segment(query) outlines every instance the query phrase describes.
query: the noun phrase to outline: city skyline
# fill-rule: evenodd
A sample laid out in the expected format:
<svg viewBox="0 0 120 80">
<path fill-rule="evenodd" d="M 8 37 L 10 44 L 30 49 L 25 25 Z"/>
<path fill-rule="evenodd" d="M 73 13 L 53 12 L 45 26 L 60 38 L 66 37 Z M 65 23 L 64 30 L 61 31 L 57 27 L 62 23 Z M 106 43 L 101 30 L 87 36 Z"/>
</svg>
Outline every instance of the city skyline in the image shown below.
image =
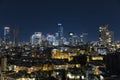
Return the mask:
<svg viewBox="0 0 120 80">
<path fill-rule="evenodd" d="M 62 1 L 64 0 L 58 1 L 53 0 L 49 1 L 42 0 L 40 1 L 38 0 L 34 1 L 30 1 L 18 0 L 19 1 L 14 0 L 8 1 L 10 0 L 1 0 L 0 3 L 0 11 L 1 9 L 0 18 L 0 37 L 4 38 L 3 37 L 3 33 L 4 27 L 8 25 L 8 26 L 12 28 L 16 25 L 19 27 L 19 40 L 23 40 L 27 41 L 29 40 L 31 35 L 35 32 L 41 32 L 44 34 L 51 33 L 55 33 L 58 31 L 58 27 L 57 23 L 61 22 L 63 24 L 64 30 L 64 35 L 68 36 L 69 31 L 70 32 L 73 32 L 79 35 L 83 33 L 88 33 L 88 37 L 90 41 L 93 40 L 99 40 L 98 33 L 100 32 L 98 31 L 100 26 L 105 24 L 109 24 L 110 28 L 110 30 L 114 31 L 115 35 L 115 40 L 120 40 L 120 37 L 116 34 L 120 34 L 119 29 L 120 22 L 119 24 L 120 18 L 120 1 L 118 0 L 113 0 L 115 1 L 109 0 L 105 0 L 107 1 L 101 0 L 97 0 L 99 1 L 94 0 L 88 1 L 90 0 L 80 1 L 79 0 L 73 1 L 72 0 L 66 1 Z"/>
</svg>

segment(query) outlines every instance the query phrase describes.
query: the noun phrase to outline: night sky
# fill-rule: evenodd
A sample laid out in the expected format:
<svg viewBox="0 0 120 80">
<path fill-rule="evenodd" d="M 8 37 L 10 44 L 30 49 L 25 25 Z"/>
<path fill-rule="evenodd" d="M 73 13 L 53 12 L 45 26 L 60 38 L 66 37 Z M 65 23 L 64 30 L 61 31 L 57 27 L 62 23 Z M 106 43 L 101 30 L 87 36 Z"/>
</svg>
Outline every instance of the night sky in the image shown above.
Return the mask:
<svg viewBox="0 0 120 80">
<path fill-rule="evenodd" d="M 98 32 L 99 26 L 103 25 L 104 24 L 109 24 L 109 29 L 115 32 L 115 40 L 120 40 L 120 36 L 117 34 L 120 34 L 120 0 L 0 0 L 0 37 L 4 38 L 3 37 L 3 30 L 4 26 L 10 26 L 11 28 L 11 29 L 16 25 L 18 26 L 19 30 L 19 40 L 23 40 L 27 41 L 29 40 L 31 35 L 35 32 L 42 32 L 43 34 L 50 33 L 54 33 L 58 31 L 58 28 L 57 23 L 60 22 L 63 24 L 64 30 L 64 35 L 67 36 L 68 34 L 68 32 L 73 32 L 79 35 L 82 33 L 88 33 L 88 39 L 91 40 L 98 40 Z"/>
</svg>

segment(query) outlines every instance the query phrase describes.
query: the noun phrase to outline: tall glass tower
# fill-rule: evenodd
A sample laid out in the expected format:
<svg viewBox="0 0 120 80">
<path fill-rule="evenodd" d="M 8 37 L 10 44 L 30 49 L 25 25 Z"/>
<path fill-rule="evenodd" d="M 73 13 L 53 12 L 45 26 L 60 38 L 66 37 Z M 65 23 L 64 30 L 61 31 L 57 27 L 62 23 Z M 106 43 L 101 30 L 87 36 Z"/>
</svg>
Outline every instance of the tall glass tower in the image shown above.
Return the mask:
<svg viewBox="0 0 120 80">
<path fill-rule="evenodd" d="M 63 37 L 63 27 L 61 23 L 58 23 L 59 30 L 58 31 L 59 35 L 59 39 L 62 39 Z"/>
<path fill-rule="evenodd" d="M 32 35 L 31 40 L 31 44 L 34 45 L 41 45 L 42 41 L 42 33 L 40 32 L 36 32 Z"/>
<path fill-rule="evenodd" d="M 58 23 L 58 38 L 59 46 L 62 46 L 63 44 L 63 37 L 64 39 L 63 34 L 63 27 L 61 23 Z"/>
<path fill-rule="evenodd" d="M 9 43 L 10 37 L 10 27 L 4 27 L 4 39 L 5 43 Z"/>
</svg>

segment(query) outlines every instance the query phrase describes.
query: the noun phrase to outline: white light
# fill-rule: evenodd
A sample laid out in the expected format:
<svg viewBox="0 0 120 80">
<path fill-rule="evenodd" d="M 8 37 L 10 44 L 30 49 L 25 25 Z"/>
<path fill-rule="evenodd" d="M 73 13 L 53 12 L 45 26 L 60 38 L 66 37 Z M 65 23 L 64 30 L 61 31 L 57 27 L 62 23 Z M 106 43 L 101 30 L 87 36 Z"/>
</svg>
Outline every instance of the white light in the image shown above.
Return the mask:
<svg viewBox="0 0 120 80">
<path fill-rule="evenodd" d="M 83 76 L 80 77 L 83 79 L 85 79 L 85 77 Z"/>
<path fill-rule="evenodd" d="M 71 78 L 69 79 L 74 79 L 76 77 L 71 74 L 69 73 L 68 72 L 67 77 Z"/>
<path fill-rule="evenodd" d="M 58 22 L 58 26 L 61 26 L 63 24 L 59 23 Z"/>
<path fill-rule="evenodd" d="M 74 79 L 76 77 L 71 75 L 69 77 L 70 79 Z"/>
<path fill-rule="evenodd" d="M 10 29 L 10 27 L 4 27 L 4 29 Z"/>
<path fill-rule="evenodd" d="M 58 75 L 59 75 L 59 72 L 55 73 Z"/>
<path fill-rule="evenodd" d="M 104 78 L 101 74 L 100 76 L 100 80 L 104 80 Z"/>
<path fill-rule="evenodd" d="M 72 33 L 68 34 L 71 36 L 74 34 Z"/>
</svg>

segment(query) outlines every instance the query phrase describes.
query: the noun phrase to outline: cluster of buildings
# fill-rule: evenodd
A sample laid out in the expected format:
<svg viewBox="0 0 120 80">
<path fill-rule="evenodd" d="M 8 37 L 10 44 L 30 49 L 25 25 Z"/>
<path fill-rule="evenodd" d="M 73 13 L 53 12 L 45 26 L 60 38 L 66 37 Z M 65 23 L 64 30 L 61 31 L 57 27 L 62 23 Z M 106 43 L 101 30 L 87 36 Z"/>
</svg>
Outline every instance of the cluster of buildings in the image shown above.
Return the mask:
<svg viewBox="0 0 120 80">
<path fill-rule="evenodd" d="M 75 34 L 74 32 L 70 32 L 67 39 L 66 37 L 65 39 L 63 32 L 63 25 L 60 23 L 58 23 L 58 31 L 54 34 L 49 34 L 45 35 L 44 36 L 42 32 L 35 32 L 30 38 L 30 42 L 26 43 L 22 43 L 18 42 L 18 30 L 16 26 L 14 29 L 14 37 L 13 41 L 10 41 L 10 27 L 4 27 L 4 38 L 0 43 L 0 52 L 1 64 L 0 68 L 1 80 L 46 80 L 44 79 L 53 80 L 108 80 L 112 78 L 115 80 L 115 78 L 118 78 L 120 71 L 119 66 L 120 68 L 120 42 L 116 41 L 114 41 L 114 32 L 108 29 L 109 25 L 104 25 L 99 27 L 99 41 L 90 41 L 89 43 L 87 38 L 88 34 L 87 33 L 83 33 L 80 35 Z"/>
<path fill-rule="evenodd" d="M 82 43 L 87 43 L 87 35 L 88 34 L 84 33 L 81 35 L 80 36 L 75 34 L 76 33 L 71 32 L 69 33 L 68 38 L 68 39 L 65 38 L 63 32 L 63 25 L 60 23 L 58 23 L 58 31 L 54 34 L 47 34 L 46 36 L 41 33 L 43 32 L 36 32 L 31 36 L 31 40 L 30 40 L 32 45 L 39 45 L 44 46 L 42 45 L 53 46 L 58 46 L 69 45 L 76 46 L 81 44 L 79 43 L 84 44 Z"/>
<path fill-rule="evenodd" d="M 35 46 L 39 45 L 40 46 L 46 47 L 51 46 L 77 46 L 87 44 L 91 44 L 92 46 L 93 48 L 93 46 L 98 48 L 99 47 L 104 48 L 104 47 L 108 49 L 110 50 L 108 51 L 114 51 L 119 48 L 120 48 L 120 43 L 119 41 L 115 41 L 114 38 L 114 32 L 110 30 L 109 29 L 109 25 L 103 25 L 99 27 L 99 34 L 98 32 L 99 37 L 99 41 L 89 41 L 88 43 L 88 34 L 86 33 L 82 33 L 81 35 L 77 35 L 77 34 L 73 32 L 69 32 L 69 34 L 67 38 L 64 36 L 63 25 L 60 23 L 58 23 L 58 31 L 54 34 L 47 34 L 45 35 L 41 32 L 36 32 L 30 37 L 30 41 L 27 43 L 31 43 L 29 45 Z M 14 35 L 12 42 L 10 38 L 11 36 L 9 35 L 11 35 L 10 31 L 10 27 L 4 27 L 4 36 L 3 41 L 1 38 L 0 45 L 5 45 L 16 46 L 20 45 L 18 46 L 23 45 L 19 42 L 18 41 L 18 31 L 17 27 L 14 27 L 13 33 Z"/>
<path fill-rule="evenodd" d="M 44 46 L 61 46 L 66 45 L 77 46 L 81 44 L 86 44 L 87 42 L 87 35 L 89 34 L 85 33 L 80 34 L 82 35 L 77 35 L 77 34 L 73 32 L 69 32 L 68 38 L 65 37 L 63 31 L 63 25 L 60 23 L 57 24 L 58 28 L 58 31 L 54 34 L 49 34 L 49 33 L 45 35 L 44 36 L 42 32 L 34 32 L 34 33 L 30 38 L 30 42 L 28 42 L 32 45 L 37 46 L 35 45 Z M 0 44 L 5 44 L 10 45 L 12 44 L 14 46 L 21 45 L 17 43 L 21 43 L 19 42 L 18 41 L 18 31 L 17 27 L 14 27 L 13 34 L 14 36 L 12 41 L 11 36 L 11 31 L 10 27 L 4 27 L 4 38 L 2 39 L 1 40 Z"/>
</svg>

